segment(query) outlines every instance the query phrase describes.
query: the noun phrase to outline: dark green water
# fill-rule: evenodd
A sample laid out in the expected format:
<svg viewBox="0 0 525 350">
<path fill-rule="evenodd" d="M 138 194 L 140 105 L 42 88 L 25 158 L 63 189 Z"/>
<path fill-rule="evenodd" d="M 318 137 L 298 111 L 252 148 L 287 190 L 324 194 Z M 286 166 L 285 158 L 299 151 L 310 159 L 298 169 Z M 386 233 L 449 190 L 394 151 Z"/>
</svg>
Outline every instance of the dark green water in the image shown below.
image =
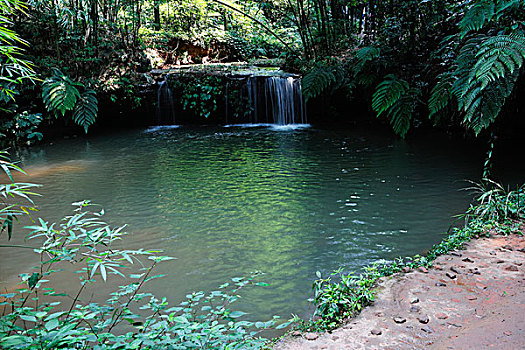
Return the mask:
<svg viewBox="0 0 525 350">
<path fill-rule="evenodd" d="M 452 216 L 465 210 L 470 199 L 469 193 L 460 190 L 468 185 L 465 180 L 479 178 L 481 160 L 467 144 L 427 135 L 406 143 L 388 134 L 343 130 L 322 130 L 314 129 L 279 131 L 263 128 L 192 128 L 182 127 L 174 130 L 127 131 L 117 134 L 62 141 L 33 150 L 23 156 L 23 163 L 30 176 L 27 181 L 43 184 L 37 203 L 42 207 L 41 216 L 51 221 L 71 212 L 70 202 L 89 199 L 105 208 L 109 222 L 116 225 L 129 224 L 130 240 L 123 243 L 131 247 L 158 248 L 179 259 L 167 263 L 158 269 L 169 276 L 152 284 L 151 289 L 177 303 L 190 291 L 211 290 L 233 277 L 248 275 L 250 271 L 260 270 L 267 274 L 262 279 L 272 286 L 247 291 L 237 307 L 251 313 L 250 319 L 264 319 L 276 314 L 288 317 L 292 313 L 306 316 L 311 310 L 307 301 L 317 269 L 325 274 L 341 266 L 349 272 L 377 260 L 421 253 L 439 241 L 453 220 Z M 2 252 L 0 280 L 5 280 L 33 263 L 31 252 L 17 252 L 10 255 Z"/>
</svg>

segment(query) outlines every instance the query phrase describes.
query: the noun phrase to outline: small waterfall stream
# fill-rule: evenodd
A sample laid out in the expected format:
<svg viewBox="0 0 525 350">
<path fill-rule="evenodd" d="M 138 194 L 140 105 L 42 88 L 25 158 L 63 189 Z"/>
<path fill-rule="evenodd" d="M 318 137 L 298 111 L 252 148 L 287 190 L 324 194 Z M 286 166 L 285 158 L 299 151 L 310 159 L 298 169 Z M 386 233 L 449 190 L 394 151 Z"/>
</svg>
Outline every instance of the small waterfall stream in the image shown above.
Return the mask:
<svg viewBox="0 0 525 350">
<path fill-rule="evenodd" d="M 157 102 L 156 119 L 157 125 L 171 125 L 175 124 L 175 110 L 174 105 L 173 94 L 169 86 L 168 82 L 169 74 L 167 74 L 162 82 L 160 82 L 157 94 Z"/>
<path fill-rule="evenodd" d="M 222 108 L 216 111 L 216 118 L 227 124 L 231 123 L 240 124 L 244 123 L 259 124 L 274 124 L 278 125 L 307 124 L 305 105 L 302 94 L 300 77 L 278 71 L 262 71 L 253 70 L 241 73 L 227 73 L 222 76 L 222 91 L 220 96 Z M 178 101 L 174 100 L 184 92 L 177 90 L 175 93 L 170 89 L 168 79 L 177 79 L 176 75 L 170 73 L 165 75 L 164 79 L 158 84 L 156 120 L 157 125 L 175 125 L 175 108 L 180 108 Z"/>
<path fill-rule="evenodd" d="M 290 76 L 252 76 L 245 78 L 241 78 L 243 86 L 240 91 L 241 99 L 245 99 L 251 111 L 247 113 L 250 117 L 246 121 L 254 124 L 261 123 L 268 123 L 280 125 L 301 124 L 307 124 L 305 103 L 304 102 L 301 89 L 301 78 Z M 226 98 L 226 121 L 230 121 L 233 119 L 228 113 L 231 109 Z"/>
</svg>

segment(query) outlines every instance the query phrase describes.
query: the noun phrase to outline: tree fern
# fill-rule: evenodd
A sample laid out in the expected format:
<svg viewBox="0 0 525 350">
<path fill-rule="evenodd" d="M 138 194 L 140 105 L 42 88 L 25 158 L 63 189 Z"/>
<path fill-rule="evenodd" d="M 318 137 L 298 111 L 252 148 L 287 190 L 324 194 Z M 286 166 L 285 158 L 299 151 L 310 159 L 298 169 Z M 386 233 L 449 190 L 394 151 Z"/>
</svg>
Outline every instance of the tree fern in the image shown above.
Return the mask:
<svg viewBox="0 0 525 350">
<path fill-rule="evenodd" d="M 317 97 L 324 91 L 332 84 L 336 81 L 336 76 L 330 67 L 316 66 L 315 68 L 305 75 L 302 79 L 302 89 L 303 95 L 306 100 Z"/>
<path fill-rule="evenodd" d="M 77 87 L 83 84 L 73 82 L 69 77 L 63 74 L 60 70 L 56 69 L 54 76 L 45 80 L 42 87 L 42 97 L 48 111 L 53 112 L 57 117 L 59 112 L 64 116 L 66 112 L 74 108 L 77 100 L 81 96 Z"/>
<path fill-rule="evenodd" d="M 384 81 L 378 85 L 373 96 L 372 107 L 377 113 L 378 118 L 381 114 L 385 113 L 391 124 L 395 133 L 404 138 L 409 129 L 412 116 L 417 103 L 420 91 L 418 89 L 410 88 L 408 83 L 404 80 L 396 77 L 392 74 L 386 76 Z"/>
<path fill-rule="evenodd" d="M 72 118 L 75 123 L 83 127 L 86 133 L 88 132 L 88 127 L 94 123 L 96 119 L 98 111 L 98 102 L 95 91 L 89 89 L 83 92 L 80 96 L 74 110 Z"/>
</svg>

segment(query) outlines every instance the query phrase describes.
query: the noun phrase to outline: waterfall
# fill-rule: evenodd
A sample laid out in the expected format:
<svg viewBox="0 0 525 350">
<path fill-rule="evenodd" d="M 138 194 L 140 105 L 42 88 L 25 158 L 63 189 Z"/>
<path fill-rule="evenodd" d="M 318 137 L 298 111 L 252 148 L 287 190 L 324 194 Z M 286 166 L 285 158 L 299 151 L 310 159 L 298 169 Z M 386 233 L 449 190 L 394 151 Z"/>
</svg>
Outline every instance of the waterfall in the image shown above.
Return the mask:
<svg viewBox="0 0 525 350">
<path fill-rule="evenodd" d="M 240 96 L 241 100 L 246 100 L 249 111 L 247 111 L 247 121 L 254 124 L 263 123 L 271 123 L 279 125 L 302 124 L 307 124 L 306 113 L 301 88 L 301 82 L 300 78 L 290 76 L 286 77 L 278 76 L 262 76 L 253 76 L 242 79 L 244 85 Z M 228 103 L 226 109 L 226 120 L 228 120 Z"/>
<path fill-rule="evenodd" d="M 168 83 L 168 79 L 169 75 L 167 74 L 162 82 L 160 82 L 157 94 L 157 108 L 156 113 L 157 125 L 171 125 L 175 124 L 175 111 L 174 106 L 173 95 Z"/>
<path fill-rule="evenodd" d="M 267 77 L 264 81 L 264 90 L 267 107 L 267 113 L 271 113 L 274 123 L 279 125 L 298 124 L 298 123 L 302 124 L 306 123 L 306 119 L 304 111 L 304 104 L 302 96 L 300 79 L 292 77 Z"/>
</svg>

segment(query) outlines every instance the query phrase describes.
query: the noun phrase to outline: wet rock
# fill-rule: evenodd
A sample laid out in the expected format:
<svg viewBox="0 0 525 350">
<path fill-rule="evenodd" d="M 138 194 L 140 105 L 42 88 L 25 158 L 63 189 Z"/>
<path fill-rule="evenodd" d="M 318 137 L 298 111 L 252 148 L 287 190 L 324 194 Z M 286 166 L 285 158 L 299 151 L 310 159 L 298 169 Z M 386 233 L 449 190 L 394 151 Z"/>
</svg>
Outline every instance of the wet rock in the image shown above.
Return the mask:
<svg viewBox="0 0 525 350">
<path fill-rule="evenodd" d="M 393 318 L 395 319 L 393 319 L 395 323 L 400 324 L 404 323 L 406 322 L 406 318 L 399 316 L 395 317 Z"/>
<path fill-rule="evenodd" d="M 463 327 L 461 326 L 463 325 L 459 324 L 448 322 L 448 324 L 449 326 L 458 328 Z"/>
<path fill-rule="evenodd" d="M 418 316 L 418 321 L 423 324 L 425 324 L 429 323 L 430 320 L 428 316 L 427 315 L 423 315 L 419 317 Z"/>
<path fill-rule="evenodd" d="M 422 309 L 418 306 L 411 306 L 410 311 L 411 312 L 415 313 L 420 311 Z"/>
<path fill-rule="evenodd" d="M 448 277 L 451 279 L 455 279 L 456 277 L 456 275 L 450 272 L 447 272 L 446 275 Z"/>
<path fill-rule="evenodd" d="M 431 327 L 427 326 L 425 326 L 420 329 L 425 332 L 431 334 L 429 333 L 434 333 L 434 331 Z"/>
<path fill-rule="evenodd" d="M 458 252 L 454 251 L 450 253 L 450 255 L 458 257 L 462 257 L 462 254 Z"/>
<path fill-rule="evenodd" d="M 418 268 L 419 271 L 423 273 L 428 273 L 428 270 L 423 266 L 422 266 Z"/>
<path fill-rule="evenodd" d="M 379 329 L 372 329 L 371 332 L 371 334 L 378 336 L 382 334 L 382 331 Z"/>
<path fill-rule="evenodd" d="M 505 267 L 505 270 L 508 271 L 519 271 L 518 267 L 514 265 L 509 265 Z"/>
<path fill-rule="evenodd" d="M 419 298 L 415 297 L 411 299 L 410 302 L 412 304 L 420 303 L 418 302 L 420 301 Z"/>
<path fill-rule="evenodd" d="M 462 260 L 462 261 L 470 263 L 474 263 L 474 262 L 471 258 L 467 257 L 463 259 Z"/>
<path fill-rule="evenodd" d="M 305 339 L 311 341 L 315 340 L 319 338 L 319 335 L 315 333 L 306 333 L 305 335 Z"/>
<path fill-rule="evenodd" d="M 439 313 L 435 315 L 437 317 L 435 318 L 442 319 L 447 319 L 448 317 L 449 316 L 444 313 Z"/>
<path fill-rule="evenodd" d="M 461 274 L 461 270 L 458 268 L 454 266 L 453 266 L 449 268 L 451 269 L 450 270 L 455 273 L 457 274 Z"/>
<path fill-rule="evenodd" d="M 436 282 L 436 284 L 434 284 L 438 287 L 446 287 L 446 284 L 442 282 Z"/>
</svg>

